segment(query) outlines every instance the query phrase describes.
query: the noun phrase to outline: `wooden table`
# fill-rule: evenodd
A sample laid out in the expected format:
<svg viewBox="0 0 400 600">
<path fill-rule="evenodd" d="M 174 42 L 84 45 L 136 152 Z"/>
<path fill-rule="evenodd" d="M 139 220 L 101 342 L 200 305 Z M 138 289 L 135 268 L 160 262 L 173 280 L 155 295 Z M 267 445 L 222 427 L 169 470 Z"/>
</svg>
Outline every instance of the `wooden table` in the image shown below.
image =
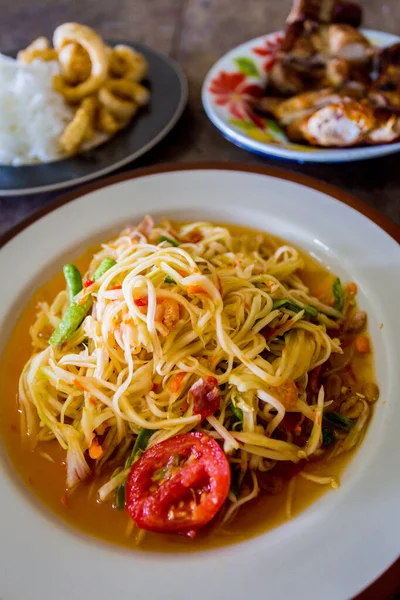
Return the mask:
<svg viewBox="0 0 400 600">
<path fill-rule="evenodd" d="M 302 172 L 324 180 L 358 196 L 396 222 L 400 224 L 400 175 L 399 154 L 393 156 L 347 165 L 306 165 L 262 159 L 237 148 L 224 139 L 207 119 L 201 105 L 200 90 L 204 76 L 215 61 L 229 49 L 249 39 L 281 28 L 291 5 L 292 0 L 175 0 L 60 0 L 42 0 L 36 3 L 25 0 L 0 1 L 5 6 L 2 12 L 1 45 L 5 48 L 25 47 L 32 39 L 40 35 L 51 36 L 55 26 L 66 21 L 79 21 L 92 26 L 107 38 L 134 40 L 142 42 L 170 55 L 181 64 L 189 80 L 190 93 L 188 107 L 176 128 L 164 141 L 132 166 L 144 166 L 167 161 L 219 160 L 260 164 L 274 164 L 282 168 Z M 363 0 L 366 27 L 400 34 L 400 0 Z M 53 199 L 56 194 L 50 194 L 0 199 L 0 234 Z M 363 595 L 364 600 L 392 600 L 400 589 L 400 568 L 391 571 L 373 588 Z"/>
</svg>

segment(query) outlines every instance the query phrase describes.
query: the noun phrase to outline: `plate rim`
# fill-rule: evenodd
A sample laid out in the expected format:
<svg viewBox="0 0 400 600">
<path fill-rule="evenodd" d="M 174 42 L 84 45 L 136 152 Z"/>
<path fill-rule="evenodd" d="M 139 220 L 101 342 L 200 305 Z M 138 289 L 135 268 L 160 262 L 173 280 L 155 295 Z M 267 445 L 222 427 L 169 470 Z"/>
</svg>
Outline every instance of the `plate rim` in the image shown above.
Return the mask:
<svg viewBox="0 0 400 600">
<path fill-rule="evenodd" d="M 67 189 L 73 186 L 85 184 L 96 179 L 107 175 L 121 168 L 137 159 L 148 152 L 170 133 L 177 123 L 182 115 L 188 101 L 189 89 L 187 77 L 179 63 L 165 53 L 159 51 L 146 44 L 138 42 L 124 40 L 112 41 L 113 43 L 124 44 L 131 46 L 139 45 L 146 48 L 170 66 L 177 76 L 180 85 L 181 91 L 179 102 L 171 119 L 149 142 L 133 153 L 110 165 L 99 170 L 83 176 L 52 184 L 26 188 L 21 188 L 9 190 L 5 188 L 0 188 L 0 197 L 12 197 L 29 195 Z M 0 166 L 14 168 L 10 165 L 0 165 Z"/>
<path fill-rule="evenodd" d="M 289 171 L 280 167 L 265 165 L 250 165 L 244 162 L 212 161 L 193 161 L 181 163 L 177 162 L 165 162 L 150 166 L 133 169 L 97 180 L 78 188 L 62 194 L 12 227 L 0 236 L 0 250 L 13 238 L 36 221 L 60 207 L 80 197 L 97 190 L 120 182 L 156 174 L 177 171 L 204 170 L 215 170 L 238 171 L 265 175 L 293 182 L 326 194 L 354 209 L 366 217 L 387 233 L 391 237 L 400 244 L 400 226 L 380 212 L 354 195 L 347 192 L 336 186 L 314 177 L 301 173 Z"/>
<path fill-rule="evenodd" d="M 149 167 L 145 167 L 118 174 L 94 182 L 64 194 L 16 225 L 0 237 L 0 251 L 10 241 L 33 223 L 62 206 L 68 203 L 95 191 L 122 182 L 143 177 L 172 172 L 209 170 L 239 172 L 263 175 L 295 183 L 318 191 L 352 208 L 366 217 L 396 241 L 400 244 L 400 226 L 358 198 L 341 189 L 310 176 L 271 166 L 251 165 L 243 163 L 226 163 L 222 161 L 206 161 L 204 162 L 174 163 L 163 163 Z M 366 588 L 359 592 L 354 600 L 372 600 L 378 597 L 382 597 L 378 593 L 388 592 L 388 586 L 394 592 L 398 591 L 396 585 L 399 580 L 400 568 L 400 558 L 394 562 Z"/>
<path fill-rule="evenodd" d="M 325 148 L 320 152 L 311 150 L 307 152 L 283 147 L 269 143 L 253 140 L 243 133 L 234 129 L 217 114 L 210 99 L 208 88 L 209 83 L 218 65 L 236 51 L 251 44 L 261 42 L 269 37 L 282 33 L 284 29 L 279 29 L 245 41 L 230 49 L 217 59 L 210 68 L 204 78 L 201 91 L 201 97 L 204 111 L 215 128 L 230 142 L 244 150 L 266 158 L 274 157 L 281 160 L 325 164 L 351 162 L 362 160 L 367 160 L 400 152 L 400 141 L 390 144 L 381 144 L 366 146 L 343 148 Z M 368 37 L 395 37 L 400 43 L 400 36 L 384 31 L 366 28 L 360 28 Z"/>
</svg>

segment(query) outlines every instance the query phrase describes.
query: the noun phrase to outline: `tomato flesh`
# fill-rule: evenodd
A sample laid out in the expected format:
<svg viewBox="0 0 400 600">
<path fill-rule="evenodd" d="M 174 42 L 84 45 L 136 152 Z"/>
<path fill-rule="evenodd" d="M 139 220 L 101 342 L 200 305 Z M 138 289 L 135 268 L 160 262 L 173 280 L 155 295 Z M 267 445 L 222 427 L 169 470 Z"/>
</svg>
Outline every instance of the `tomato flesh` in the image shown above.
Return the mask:
<svg viewBox="0 0 400 600">
<path fill-rule="evenodd" d="M 202 433 L 197 432 L 179 435 L 154 446 L 145 452 L 138 461 L 134 463 L 127 480 L 126 510 L 139 528 L 155 532 L 183 534 L 193 537 L 198 530 L 209 522 L 221 508 L 229 492 L 231 476 L 229 464 L 223 451 L 213 439 Z"/>
<path fill-rule="evenodd" d="M 218 386 L 218 382 L 216 378 L 211 376 L 207 376 L 196 381 L 189 390 L 193 398 L 193 412 L 200 415 L 202 420 L 207 417 L 213 415 L 220 407 L 220 392 Z"/>
</svg>

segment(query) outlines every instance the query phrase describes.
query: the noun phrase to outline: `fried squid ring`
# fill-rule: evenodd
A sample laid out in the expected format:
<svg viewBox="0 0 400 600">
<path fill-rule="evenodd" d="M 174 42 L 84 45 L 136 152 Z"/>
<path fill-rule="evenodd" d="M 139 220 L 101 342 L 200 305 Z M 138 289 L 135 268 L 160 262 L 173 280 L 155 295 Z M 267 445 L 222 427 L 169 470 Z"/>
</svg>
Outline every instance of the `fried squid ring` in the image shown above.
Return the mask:
<svg viewBox="0 0 400 600">
<path fill-rule="evenodd" d="M 148 90 L 139 84 L 125 79 L 109 79 L 106 83 L 99 91 L 99 101 L 112 115 L 121 120 L 127 120 L 131 118 L 139 106 L 146 104 L 149 100 L 150 94 Z"/>
<path fill-rule="evenodd" d="M 96 124 L 96 128 L 100 131 L 110 136 L 115 134 L 121 127 L 121 125 L 118 121 L 104 106 L 100 106 L 97 112 Z"/>
<path fill-rule="evenodd" d="M 53 49 L 50 46 L 49 40 L 45 37 L 41 36 L 34 40 L 28 47 L 23 50 L 19 51 L 17 55 L 17 60 L 24 64 L 30 64 L 33 60 L 38 59 L 45 61 L 57 60 L 57 52 Z"/>
<path fill-rule="evenodd" d="M 137 52 L 130 47 L 122 44 L 116 46 L 112 49 L 110 61 L 110 71 L 113 76 L 131 80 L 135 82 L 139 82 L 147 75 L 148 69 L 148 65 L 146 60 L 143 55 Z"/>
<path fill-rule="evenodd" d="M 84 81 L 75 86 L 68 85 L 59 75 L 54 78 L 54 87 L 58 91 L 70 102 L 78 102 L 86 96 L 90 95 L 97 91 L 106 79 L 108 71 L 108 54 L 105 45 L 101 39 L 93 30 L 86 26 L 75 23 L 66 23 L 56 28 L 53 38 L 53 43 L 56 50 L 60 52 L 63 47 L 69 43 L 74 42 L 82 46 L 87 52 L 90 58 L 91 64 L 91 71 L 89 77 Z"/>
<path fill-rule="evenodd" d="M 69 155 L 76 153 L 83 142 L 89 139 L 93 136 L 94 120 L 97 102 L 96 98 L 92 96 L 84 99 L 75 114 L 74 118 L 66 127 L 60 139 L 60 145 L 62 150 Z"/>
<path fill-rule="evenodd" d="M 62 47 L 58 54 L 58 62 L 59 60 L 61 74 L 63 78 L 68 84 L 75 85 L 84 81 L 87 80 L 91 72 L 91 63 L 89 55 L 85 48 L 77 43 L 71 42 Z"/>
</svg>

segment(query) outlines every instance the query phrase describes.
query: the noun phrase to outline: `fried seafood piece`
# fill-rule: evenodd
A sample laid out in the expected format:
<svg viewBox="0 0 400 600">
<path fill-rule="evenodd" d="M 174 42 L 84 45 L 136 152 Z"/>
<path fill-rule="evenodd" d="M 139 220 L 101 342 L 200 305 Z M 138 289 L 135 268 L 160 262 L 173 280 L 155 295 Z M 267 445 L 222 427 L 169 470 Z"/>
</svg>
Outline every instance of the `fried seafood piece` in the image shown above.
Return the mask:
<svg viewBox="0 0 400 600">
<path fill-rule="evenodd" d="M 148 89 L 138 83 L 124 79 L 109 79 L 100 90 L 98 95 L 100 104 L 106 108 L 113 116 L 119 120 L 124 121 L 129 120 L 136 112 L 139 106 L 145 105 L 149 100 L 150 94 Z"/>
<path fill-rule="evenodd" d="M 93 135 L 94 121 L 97 103 L 96 98 L 92 96 L 84 99 L 76 112 L 72 121 L 66 127 L 60 139 L 60 146 L 64 152 L 71 155 L 76 153 L 82 144 Z"/>
<path fill-rule="evenodd" d="M 144 56 L 127 45 L 120 44 L 112 48 L 110 58 L 110 72 L 113 77 L 119 77 L 130 80 L 137 83 L 143 80 L 146 76 L 148 72 L 148 65 Z"/>
<path fill-rule="evenodd" d="M 91 61 L 88 53 L 83 46 L 72 41 L 61 48 L 58 54 L 58 59 L 60 67 L 61 75 L 66 82 L 71 85 L 76 85 L 88 79 L 91 72 Z"/>
<path fill-rule="evenodd" d="M 18 61 L 24 64 L 28 64 L 37 59 L 44 61 L 48 61 L 57 60 L 57 53 L 54 49 L 50 47 L 50 42 L 46 37 L 42 36 L 32 41 L 30 45 L 26 48 L 18 52 L 17 57 Z"/>
<path fill-rule="evenodd" d="M 113 135 L 123 126 L 105 107 L 100 105 L 98 108 L 96 116 L 96 129 L 108 135 Z"/>
<path fill-rule="evenodd" d="M 322 23 L 345 23 L 355 27 L 359 27 L 362 20 L 362 9 L 357 3 L 349 1 L 337 0 L 294 0 L 293 5 L 287 20 L 288 24 L 309 20 Z"/>
<path fill-rule="evenodd" d="M 369 133 L 376 127 L 376 119 L 372 107 L 368 104 L 347 98 L 343 98 L 340 102 L 328 105 L 314 112 L 309 116 L 291 124 L 288 134 L 297 141 L 302 139 L 315 146 L 330 147 L 350 147 L 367 141 Z"/>
<path fill-rule="evenodd" d="M 89 27 L 75 23 L 66 23 L 56 28 L 53 38 L 53 44 L 58 53 L 68 44 L 75 43 L 83 47 L 88 54 L 91 62 L 91 70 L 89 76 L 83 81 L 74 86 L 67 83 L 61 75 L 54 78 L 54 88 L 63 95 L 69 103 L 77 103 L 84 98 L 97 92 L 108 76 L 109 56 L 106 46 L 100 37 Z"/>
</svg>

